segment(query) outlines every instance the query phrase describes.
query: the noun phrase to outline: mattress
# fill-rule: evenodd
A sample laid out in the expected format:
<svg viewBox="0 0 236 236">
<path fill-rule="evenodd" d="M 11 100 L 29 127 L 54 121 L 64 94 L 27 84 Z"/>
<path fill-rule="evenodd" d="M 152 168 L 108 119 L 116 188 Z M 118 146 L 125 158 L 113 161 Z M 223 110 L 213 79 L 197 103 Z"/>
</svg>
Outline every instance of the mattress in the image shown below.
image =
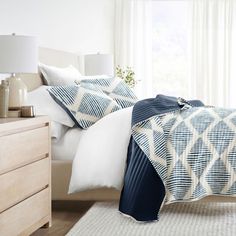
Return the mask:
<svg viewBox="0 0 236 236">
<path fill-rule="evenodd" d="M 86 131 L 87 130 L 83 130 L 76 128 L 71 128 L 67 130 L 67 131 L 58 141 L 54 139 L 52 139 L 52 159 L 55 160 L 71 161 L 73 160 L 77 150 L 78 144 L 82 136 Z"/>
</svg>

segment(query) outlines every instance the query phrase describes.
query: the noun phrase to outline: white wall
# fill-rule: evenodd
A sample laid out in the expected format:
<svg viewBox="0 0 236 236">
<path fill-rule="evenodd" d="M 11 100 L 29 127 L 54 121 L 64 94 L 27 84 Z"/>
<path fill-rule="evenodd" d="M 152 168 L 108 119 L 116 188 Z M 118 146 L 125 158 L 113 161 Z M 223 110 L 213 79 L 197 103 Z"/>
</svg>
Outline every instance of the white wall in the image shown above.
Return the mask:
<svg viewBox="0 0 236 236">
<path fill-rule="evenodd" d="M 99 52 L 104 53 L 114 53 L 114 35 L 113 31 L 114 21 L 114 0 L 0 0 L 0 34 L 10 34 L 14 32 L 17 34 L 28 35 L 33 35 L 38 37 L 40 46 L 82 54 Z"/>
</svg>

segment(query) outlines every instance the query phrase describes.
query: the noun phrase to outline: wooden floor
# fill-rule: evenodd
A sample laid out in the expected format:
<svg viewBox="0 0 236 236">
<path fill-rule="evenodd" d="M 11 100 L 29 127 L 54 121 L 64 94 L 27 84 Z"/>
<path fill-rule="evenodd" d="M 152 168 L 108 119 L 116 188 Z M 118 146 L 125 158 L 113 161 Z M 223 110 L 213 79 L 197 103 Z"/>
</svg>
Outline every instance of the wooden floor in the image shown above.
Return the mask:
<svg viewBox="0 0 236 236">
<path fill-rule="evenodd" d="M 52 227 L 45 229 L 44 228 L 37 230 L 34 234 L 33 232 L 32 236 L 43 236 L 50 235 L 57 236 L 64 236 L 73 226 L 87 211 L 93 204 L 95 202 L 72 202 L 57 201 L 52 203 Z"/>
</svg>

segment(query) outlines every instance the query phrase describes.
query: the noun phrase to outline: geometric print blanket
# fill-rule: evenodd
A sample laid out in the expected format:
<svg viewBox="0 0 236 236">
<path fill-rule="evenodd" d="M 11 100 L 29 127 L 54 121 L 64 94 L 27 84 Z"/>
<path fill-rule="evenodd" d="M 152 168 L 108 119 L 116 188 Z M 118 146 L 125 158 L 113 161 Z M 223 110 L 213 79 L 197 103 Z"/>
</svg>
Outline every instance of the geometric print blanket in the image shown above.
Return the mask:
<svg viewBox="0 0 236 236">
<path fill-rule="evenodd" d="M 236 109 L 227 109 L 207 107 L 196 107 L 186 106 L 182 109 L 164 114 L 155 115 L 132 126 L 132 135 L 135 141 L 148 158 L 165 186 L 165 198 L 163 203 L 167 204 L 180 201 L 192 201 L 197 200 L 209 195 L 230 195 L 236 196 Z"/>
</svg>

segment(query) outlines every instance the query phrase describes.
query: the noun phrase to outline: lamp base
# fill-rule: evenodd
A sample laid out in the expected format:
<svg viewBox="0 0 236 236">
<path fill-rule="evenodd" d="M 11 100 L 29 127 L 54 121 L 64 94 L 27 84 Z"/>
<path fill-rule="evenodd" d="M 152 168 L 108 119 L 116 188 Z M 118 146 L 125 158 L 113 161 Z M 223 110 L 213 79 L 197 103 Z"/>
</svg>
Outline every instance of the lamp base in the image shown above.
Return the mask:
<svg viewBox="0 0 236 236">
<path fill-rule="evenodd" d="M 9 81 L 9 109 L 16 109 L 21 107 L 22 106 L 26 105 L 27 99 L 27 88 L 23 81 L 19 78 L 17 77 L 13 74 L 10 78 L 6 79 Z"/>
</svg>

